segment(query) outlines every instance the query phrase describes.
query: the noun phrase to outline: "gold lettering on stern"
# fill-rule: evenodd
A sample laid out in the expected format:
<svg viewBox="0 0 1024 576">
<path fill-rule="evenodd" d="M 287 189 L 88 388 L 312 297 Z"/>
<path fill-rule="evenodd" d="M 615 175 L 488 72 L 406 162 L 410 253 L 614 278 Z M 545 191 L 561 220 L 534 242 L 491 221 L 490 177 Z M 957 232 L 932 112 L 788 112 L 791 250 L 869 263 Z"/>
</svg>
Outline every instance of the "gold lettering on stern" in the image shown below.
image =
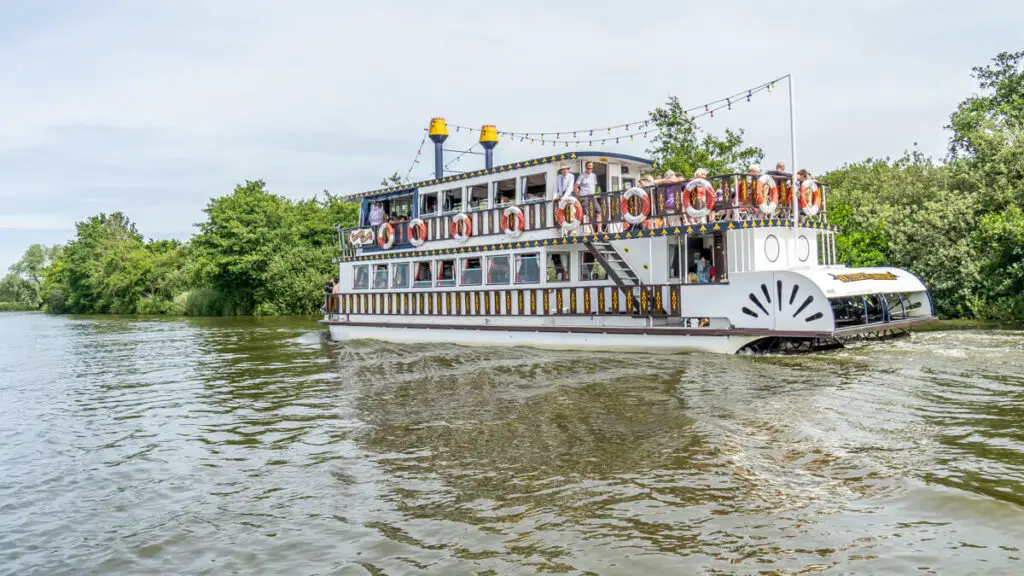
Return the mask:
<svg viewBox="0 0 1024 576">
<path fill-rule="evenodd" d="M 899 277 L 889 272 L 884 273 L 861 273 L 839 274 L 829 274 L 834 279 L 844 283 L 869 280 L 897 280 Z"/>
</svg>

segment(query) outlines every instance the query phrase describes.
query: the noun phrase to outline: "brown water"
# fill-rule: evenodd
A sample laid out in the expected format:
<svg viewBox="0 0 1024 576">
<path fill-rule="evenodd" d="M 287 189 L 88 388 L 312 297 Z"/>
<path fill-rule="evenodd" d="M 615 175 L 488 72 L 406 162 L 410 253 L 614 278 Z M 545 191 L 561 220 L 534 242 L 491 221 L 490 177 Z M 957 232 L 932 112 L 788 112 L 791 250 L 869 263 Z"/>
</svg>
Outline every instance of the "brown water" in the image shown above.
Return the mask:
<svg viewBox="0 0 1024 576">
<path fill-rule="evenodd" d="M 149 320 L 0 314 L 0 574 L 418 574 L 647 573 L 1022 574 L 1024 568 L 1024 332 L 936 332 L 894 342 L 809 356 L 752 358 L 703 355 L 626 355 L 328 342 L 311 320 Z"/>
</svg>

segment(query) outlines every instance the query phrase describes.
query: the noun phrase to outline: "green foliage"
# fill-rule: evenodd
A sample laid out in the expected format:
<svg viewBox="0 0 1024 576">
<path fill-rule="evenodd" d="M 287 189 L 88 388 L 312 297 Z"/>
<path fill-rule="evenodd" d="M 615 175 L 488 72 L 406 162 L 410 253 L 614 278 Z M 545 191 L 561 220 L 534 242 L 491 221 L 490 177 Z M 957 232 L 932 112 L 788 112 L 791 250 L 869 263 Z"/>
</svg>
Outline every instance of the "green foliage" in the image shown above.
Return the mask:
<svg viewBox="0 0 1024 576">
<path fill-rule="evenodd" d="M 60 252 L 60 246 L 45 247 L 39 244 L 32 244 L 26 251 L 20 260 L 11 266 L 7 275 L 0 279 L 0 303 L 4 304 L 4 309 L 17 309 L 28 310 L 37 309 L 42 305 L 41 294 L 42 277 L 45 269 L 49 264 Z"/>
<path fill-rule="evenodd" d="M 1024 321 L 1024 153 L 1024 71 L 1020 70 L 1024 52 L 999 54 L 992 65 L 973 69 L 983 92 L 963 100 L 951 117 L 950 163 L 937 164 L 915 152 L 894 161 L 869 160 L 841 168 L 822 178 L 833 187 L 828 200 L 829 219 L 844 228 L 836 243 L 840 259 L 851 266 L 885 264 L 905 268 L 921 277 L 928 287 L 940 316 Z"/>
<path fill-rule="evenodd" d="M 382 179 L 380 185 L 383 187 L 397 186 L 402 185 L 403 179 L 397 171 L 393 173 L 393 174 Z"/>
<path fill-rule="evenodd" d="M 657 160 L 661 171 L 670 169 L 680 175 L 689 176 L 698 168 L 707 168 L 711 174 L 720 174 L 745 171 L 748 165 L 760 162 L 765 154 L 759 147 L 743 147 L 743 131 L 735 132 L 727 128 L 724 139 L 705 133 L 701 136 L 694 120 L 686 114 L 678 99 L 672 95 L 664 107 L 659 107 L 650 113 L 650 119 L 660 130 L 653 139 L 653 147 L 647 151 Z"/>
</svg>

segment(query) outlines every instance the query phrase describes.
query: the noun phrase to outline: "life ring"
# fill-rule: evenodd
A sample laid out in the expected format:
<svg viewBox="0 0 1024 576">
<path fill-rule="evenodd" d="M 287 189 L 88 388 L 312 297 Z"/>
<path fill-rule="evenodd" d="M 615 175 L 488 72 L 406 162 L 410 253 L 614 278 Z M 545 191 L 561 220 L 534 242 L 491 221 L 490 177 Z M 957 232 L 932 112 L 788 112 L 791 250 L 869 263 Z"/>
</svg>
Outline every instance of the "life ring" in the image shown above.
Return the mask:
<svg viewBox="0 0 1024 576">
<path fill-rule="evenodd" d="M 715 202 L 715 191 L 713 185 L 708 181 L 701 178 L 697 178 L 688 182 L 684 189 L 683 201 L 686 213 L 693 218 L 702 218 L 708 215 L 713 209 Z"/>
<path fill-rule="evenodd" d="M 799 200 L 799 205 L 805 214 L 812 217 L 818 214 L 821 206 L 821 191 L 816 181 L 812 179 L 801 181 L 800 187 Z"/>
<path fill-rule="evenodd" d="M 380 248 L 385 250 L 389 249 L 393 246 L 395 239 L 395 231 L 391 224 L 385 223 L 380 225 L 377 231 L 377 242 Z"/>
<path fill-rule="evenodd" d="M 471 230 L 472 226 L 469 217 L 464 213 L 458 213 L 453 217 L 451 225 L 451 236 L 460 243 L 465 242 L 471 234 Z"/>
<path fill-rule="evenodd" d="M 577 198 L 570 196 L 560 200 L 555 210 L 555 219 L 557 224 L 565 231 L 576 229 L 582 221 L 583 217 L 583 209 L 581 204 Z M 567 209 L 571 207 L 573 218 L 567 220 Z"/>
<path fill-rule="evenodd" d="M 772 176 L 766 174 L 761 176 L 756 183 L 754 198 L 754 202 L 760 212 L 765 215 L 770 215 L 774 214 L 778 206 L 779 198 L 779 188 Z"/>
<path fill-rule="evenodd" d="M 506 207 L 502 214 L 500 226 L 503 232 L 513 238 L 519 237 L 521 233 L 525 230 L 525 218 L 521 209 L 515 205 Z M 515 223 L 510 225 L 510 221 L 513 216 L 516 218 Z"/>
<path fill-rule="evenodd" d="M 621 201 L 621 211 L 623 219 L 627 222 L 634 225 L 641 224 L 647 219 L 650 214 L 651 206 L 650 197 L 645 189 L 638 187 L 631 187 L 622 194 Z M 630 209 L 630 199 L 635 197 L 640 198 L 642 203 L 640 214 L 633 214 Z"/>
<path fill-rule="evenodd" d="M 427 239 L 427 228 L 425 222 L 419 218 L 415 218 L 408 223 L 408 239 L 411 245 L 415 247 L 421 246 Z"/>
</svg>

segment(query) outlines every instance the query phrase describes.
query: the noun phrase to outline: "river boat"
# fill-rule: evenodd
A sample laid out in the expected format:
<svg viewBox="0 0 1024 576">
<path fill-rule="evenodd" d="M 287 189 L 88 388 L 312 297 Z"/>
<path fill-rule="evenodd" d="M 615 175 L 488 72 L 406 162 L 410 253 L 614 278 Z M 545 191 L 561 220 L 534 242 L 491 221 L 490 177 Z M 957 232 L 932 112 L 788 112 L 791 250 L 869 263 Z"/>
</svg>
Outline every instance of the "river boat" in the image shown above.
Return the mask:
<svg viewBox="0 0 1024 576">
<path fill-rule="evenodd" d="M 446 121 L 434 118 L 428 131 L 435 148 L 435 178 L 352 195 L 361 205 L 358 228 L 339 228 L 338 289 L 326 295 L 322 321 L 333 340 L 374 339 L 403 343 L 444 343 L 460 345 L 517 345 L 564 349 L 753 353 L 810 351 L 838 347 L 855 340 L 878 339 L 907 334 L 911 327 L 935 320 L 931 299 L 923 282 L 908 271 L 891 267 L 851 268 L 836 263 L 836 237 L 842 231 L 827 220 L 828 185 L 779 173 L 714 175 L 706 178 L 644 180 L 641 176 L 658 168 L 652 160 L 602 151 L 567 151 L 494 167 L 491 153 L 499 137 L 494 126 L 483 126 L 480 138 L 486 153 L 484 168 L 445 176 L 442 163 Z M 555 197 L 558 170 L 582 173 L 590 162 L 598 183 L 594 196 Z M 391 218 L 378 226 L 371 217 L 374 210 Z"/>
</svg>

